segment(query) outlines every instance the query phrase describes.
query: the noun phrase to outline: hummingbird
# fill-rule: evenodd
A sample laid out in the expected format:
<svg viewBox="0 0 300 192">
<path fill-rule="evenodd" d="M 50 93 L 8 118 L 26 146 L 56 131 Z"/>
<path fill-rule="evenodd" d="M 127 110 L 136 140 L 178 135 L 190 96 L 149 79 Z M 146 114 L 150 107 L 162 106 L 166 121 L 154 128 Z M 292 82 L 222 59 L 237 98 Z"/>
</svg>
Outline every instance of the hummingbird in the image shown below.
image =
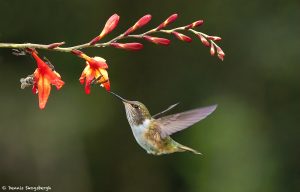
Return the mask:
<svg viewBox="0 0 300 192">
<path fill-rule="evenodd" d="M 183 152 L 187 151 L 196 154 L 201 154 L 201 153 L 193 149 L 183 145 L 173 140 L 170 136 L 175 133 L 185 129 L 207 117 L 209 115 L 216 109 L 217 105 L 214 105 L 195 109 L 179 113 L 161 117 L 160 116 L 173 108 L 179 104 L 177 103 L 172 105 L 165 110 L 155 115 L 151 116 L 149 111 L 146 106 L 142 103 L 138 101 L 130 101 L 125 99 L 113 92 L 109 92 L 111 93 L 122 101 L 125 107 L 126 115 L 136 141 L 148 154 L 157 155 L 169 154 L 176 152 Z"/>
</svg>

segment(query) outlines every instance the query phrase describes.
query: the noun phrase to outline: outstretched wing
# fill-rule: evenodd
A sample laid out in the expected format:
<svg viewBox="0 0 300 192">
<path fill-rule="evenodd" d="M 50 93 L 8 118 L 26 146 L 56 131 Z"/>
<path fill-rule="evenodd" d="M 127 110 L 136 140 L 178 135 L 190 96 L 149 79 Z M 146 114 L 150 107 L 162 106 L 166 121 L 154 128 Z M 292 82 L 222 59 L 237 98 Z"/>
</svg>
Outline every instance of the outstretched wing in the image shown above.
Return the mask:
<svg viewBox="0 0 300 192">
<path fill-rule="evenodd" d="M 158 122 L 160 126 L 160 134 L 162 138 L 164 138 L 177 132 L 187 128 L 192 125 L 207 117 L 209 115 L 216 109 L 217 105 L 212 105 L 214 106 L 202 107 L 204 108 L 199 108 L 192 110 L 167 116 L 157 119 Z"/>
</svg>

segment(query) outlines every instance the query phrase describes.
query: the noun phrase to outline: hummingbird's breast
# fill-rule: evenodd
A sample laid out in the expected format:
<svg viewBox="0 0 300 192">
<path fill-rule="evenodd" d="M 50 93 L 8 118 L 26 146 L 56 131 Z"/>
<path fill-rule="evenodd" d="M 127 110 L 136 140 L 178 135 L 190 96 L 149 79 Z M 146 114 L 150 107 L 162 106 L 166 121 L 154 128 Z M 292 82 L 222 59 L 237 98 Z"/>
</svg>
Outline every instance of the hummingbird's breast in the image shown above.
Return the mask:
<svg viewBox="0 0 300 192">
<path fill-rule="evenodd" d="M 131 129 L 135 139 L 139 145 L 147 151 L 152 151 L 154 147 L 151 142 L 147 140 L 145 136 L 149 129 L 149 128 L 151 121 L 150 119 L 145 119 L 142 124 L 137 125 L 135 124 L 130 124 Z"/>
</svg>

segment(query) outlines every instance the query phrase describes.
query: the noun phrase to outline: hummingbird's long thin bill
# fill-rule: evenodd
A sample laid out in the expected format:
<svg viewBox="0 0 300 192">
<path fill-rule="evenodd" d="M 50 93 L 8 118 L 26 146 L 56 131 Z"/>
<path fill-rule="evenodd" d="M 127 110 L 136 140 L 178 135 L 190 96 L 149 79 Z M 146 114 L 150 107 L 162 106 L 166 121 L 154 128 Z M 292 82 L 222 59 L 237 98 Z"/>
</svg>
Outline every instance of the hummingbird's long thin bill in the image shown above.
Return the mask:
<svg viewBox="0 0 300 192">
<path fill-rule="evenodd" d="M 117 94 L 111 91 L 109 92 L 114 95 L 116 97 L 124 102 L 128 102 L 128 101 Z"/>
</svg>

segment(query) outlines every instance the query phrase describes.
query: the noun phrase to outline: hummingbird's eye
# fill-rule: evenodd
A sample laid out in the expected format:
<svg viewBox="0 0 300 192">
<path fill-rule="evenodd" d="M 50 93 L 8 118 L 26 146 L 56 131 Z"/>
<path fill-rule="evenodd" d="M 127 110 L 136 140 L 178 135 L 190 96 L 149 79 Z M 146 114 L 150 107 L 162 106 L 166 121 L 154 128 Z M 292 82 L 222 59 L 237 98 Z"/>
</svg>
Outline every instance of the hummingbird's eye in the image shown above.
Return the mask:
<svg viewBox="0 0 300 192">
<path fill-rule="evenodd" d="M 134 104 L 131 105 L 136 109 L 139 109 L 139 106 Z"/>
</svg>

